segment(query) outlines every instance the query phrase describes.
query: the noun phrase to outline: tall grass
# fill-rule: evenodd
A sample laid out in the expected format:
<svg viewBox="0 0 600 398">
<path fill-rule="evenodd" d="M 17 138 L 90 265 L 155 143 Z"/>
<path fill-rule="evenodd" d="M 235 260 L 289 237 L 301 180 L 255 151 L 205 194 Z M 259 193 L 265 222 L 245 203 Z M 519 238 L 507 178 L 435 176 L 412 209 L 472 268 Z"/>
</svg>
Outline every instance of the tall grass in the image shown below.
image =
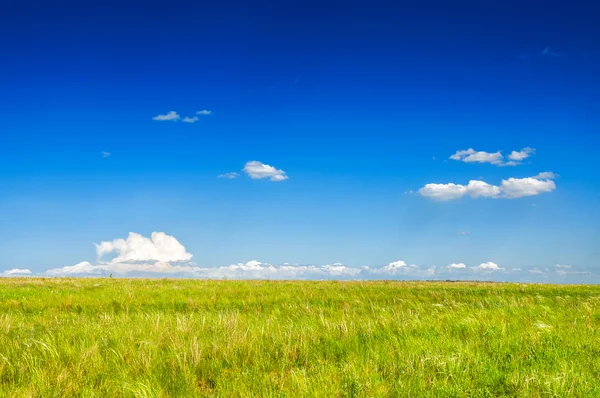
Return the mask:
<svg viewBox="0 0 600 398">
<path fill-rule="evenodd" d="M 600 396 L 600 287 L 471 283 L 377 282 L 297 282 L 116 279 L 11 279 L 0 279 L 0 396 L 170 397 L 209 396 L 375 397 L 382 396 L 441 397 L 483 397 Z"/>
</svg>

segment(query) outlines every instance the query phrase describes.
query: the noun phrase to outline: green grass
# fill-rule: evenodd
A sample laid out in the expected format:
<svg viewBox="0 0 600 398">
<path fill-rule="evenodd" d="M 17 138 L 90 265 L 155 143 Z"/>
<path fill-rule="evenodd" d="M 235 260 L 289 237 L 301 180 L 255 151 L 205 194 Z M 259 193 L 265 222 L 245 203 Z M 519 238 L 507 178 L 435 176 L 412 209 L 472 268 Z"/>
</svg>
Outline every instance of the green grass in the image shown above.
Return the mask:
<svg viewBox="0 0 600 398">
<path fill-rule="evenodd" d="M 13 278 L 0 280 L 0 396 L 169 397 L 207 396 L 374 397 L 384 396 L 437 397 L 488 397 L 505 396 L 530 397 L 600 397 L 600 287 L 477 283 L 202 281 L 198 280 L 68 279 Z"/>
</svg>

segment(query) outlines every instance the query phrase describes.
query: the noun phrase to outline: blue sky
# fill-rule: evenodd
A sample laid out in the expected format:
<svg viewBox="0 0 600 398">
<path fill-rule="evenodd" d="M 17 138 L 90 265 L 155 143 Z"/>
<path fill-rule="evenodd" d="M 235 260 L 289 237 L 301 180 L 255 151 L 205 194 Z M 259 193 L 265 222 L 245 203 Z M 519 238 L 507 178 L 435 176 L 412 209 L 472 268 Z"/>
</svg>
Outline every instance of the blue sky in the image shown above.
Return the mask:
<svg viewBox="0 0 600 398">
<path fill-rule="evenodd" d="M 518 2 L 423 2 L 419 5 L 384 2 L 168 2 L 22 2 L 3 5 L 0 21 L 0 100 L 0 270 L 27 269 L 34 275 L 56 268 L 70 274 L 121 272 L 120 264 L 144 264 L 132 272 L 206 276 L 208 271 L 243 263 L 230 276 L 269 277 L 298 277 L 479 279 L 571 282 L 600 281 L 600 181 L 598 159 L 600 120 L 600 9 L 591 3 L 545 2 L 543 6 Z M 164 247 L 151 238 L 153 231 L 175 238 Z M 93 243 L 110 242 L 111 251 L 99 252 Z M 82 272 L 62 268 L 87 263 Z M 218 178 L 225 173 L 238 173 L 237 178 Z M 497 269 L 479 266 L 493 262 Z"/>
</svg>

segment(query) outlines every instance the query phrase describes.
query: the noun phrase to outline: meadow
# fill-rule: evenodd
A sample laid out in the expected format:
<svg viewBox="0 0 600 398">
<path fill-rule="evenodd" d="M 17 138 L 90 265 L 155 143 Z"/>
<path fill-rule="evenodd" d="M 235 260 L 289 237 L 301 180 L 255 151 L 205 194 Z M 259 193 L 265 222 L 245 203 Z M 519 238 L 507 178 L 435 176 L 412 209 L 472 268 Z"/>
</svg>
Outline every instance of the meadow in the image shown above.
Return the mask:
<svg viewBox="0 0 600 398">
<path fill-rule="evenodd" d="M 600 397 L 600 287 L 520 284 L 427 282 L 231 281 L 132 279 L 5 278 L 0 280 L 0 397 L 190 397 L 194 396 L 237 397 L 499 397 Z"/>
</svg>

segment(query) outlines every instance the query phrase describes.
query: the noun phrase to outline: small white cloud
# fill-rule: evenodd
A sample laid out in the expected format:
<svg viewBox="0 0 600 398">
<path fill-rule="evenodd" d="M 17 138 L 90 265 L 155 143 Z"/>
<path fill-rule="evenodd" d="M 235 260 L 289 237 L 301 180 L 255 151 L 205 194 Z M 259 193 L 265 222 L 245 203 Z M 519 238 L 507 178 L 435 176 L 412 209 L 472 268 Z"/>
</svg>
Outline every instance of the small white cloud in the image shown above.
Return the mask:
<svg viewBox="0 0 600 398">
<path fill-rule="evenodd" d="M 518 151 L 513 151 L 509 154 L 508 158 L 513 161 L 518 162 L 520 162 L 534 154 L 535 154 L 535 149 L 530 147 L 526 147 Z"/>
<path fill-rule="evenodd" d="M 217 176 L 217 178 L 234 179 L 238 177 L 240 175 L 236 172 L 229 172 Z"/>
<path fill-rule="evenodd" d="M 106 158 L 112 155 L 111 154 L 111 153 L 104 151 L 102 151 L 101 154 L 102 158 Z"/>
<path fill-rule="evenodd" d="M 29 269 L 25 269 L 15 268 L 9 270 L 3 271 L 0 275 L 5 276 L 21 276 L 33 274 L 32 273 Z"/>
<path fill-rule="evenodd" d="M 573 267 L 569 265 L 560 264 L 556 264 L 555 267 L 555 268 L 562 269 L 570 269 Z"/>
<path fill-rule="evenodd" d="M 542 172 L 537 175 L 531 178 L 542 179 L 555 179 L 559 177 L 560 176 L 552 172 Z"/>
<path fill-rule="evenodd" d="M 105 267 L 93 265 L 86 261 L 84 261 L 72 266 L 66 266 L 59 268 L 51 269 L 46 271 L 46 274 L 54 276 L 61 275 L 89 274 L 98 274 L 105 270 Z"/>
<path fill-rule="evenodd" d="M 271 181 L 277 182 L 286 180 L 289 178 L 284 171 L 263 163 L 259 161 L 250 161 L 245 164 L 244 172 L 253 179 L 262 179 L 267 178 Z"/>
<path fill-rule="evenodd" d="M 497 271 L 504 270 L 504 268 L 499 267 L 496 263 L 492 262 L 485 262 L 487 263 L 483 263 L 476 267 L 472 267 L 472 269 L 476 270 L 491 271 Z"/>
<path fill-rule="evenodd" d="M 376 274 L 386 274 L 393 275 L 399 273 L 414 273 L 419 267 L 413 264 L 407 264 L 405 261 L 400 260 L 392 262 L 381 268 L 375 268 L 371 269 L 371 273 Z"/>
<path fill-rule="evenodd" d="M 208 110 L 201 110 L 196 112 L 197 115 L 211 115 L 212 113 L 212 111 Z"/>
<path fill-rule="evenodd" d="M 533 268 L 535 269 L 529 270 L 529 273 L 534 274 L 542 274 L 546 273 L 538 268 Z"/>
<path fill-rule="evenodd" d="M 503 156 L 500 151 L 492 153 L 487 152 L 483 151 L 476 151 L 471 148 L 465 150 L 459 150 L 454 154 L 450 156 L 450 159 L 460 161 L 467 163 L 489 163 L 497 165 L 503 163 Z"/>
<path fill-rule="evenodd" d="M 470 233 L 466 231 L 459 231 L 455 234 L 458 236 L 468 236 Z"/>
<path fill-rule="evenodd" d="M 463 263 L 453 263 L 447 266 L 449 267 L 446 268 L 453 269 L 466 269 L 466 265 Z"/>
<path fill-rule="evenodd" d="M 166 114 L 160 114 L 154 117 L 153 116 L 153 120 L 158 121 L 176 121 L 180 120 L 180 115 L 178 114 L 174 111 L 171 111 Z"/>
<path fill-rule="evenodd" d="M 196 116 L 192 116 L 194 117 L 184 117 L 182 120 L 183 122 L 188 123 L 194 123 L 200 119 Z"/>
</svg>

